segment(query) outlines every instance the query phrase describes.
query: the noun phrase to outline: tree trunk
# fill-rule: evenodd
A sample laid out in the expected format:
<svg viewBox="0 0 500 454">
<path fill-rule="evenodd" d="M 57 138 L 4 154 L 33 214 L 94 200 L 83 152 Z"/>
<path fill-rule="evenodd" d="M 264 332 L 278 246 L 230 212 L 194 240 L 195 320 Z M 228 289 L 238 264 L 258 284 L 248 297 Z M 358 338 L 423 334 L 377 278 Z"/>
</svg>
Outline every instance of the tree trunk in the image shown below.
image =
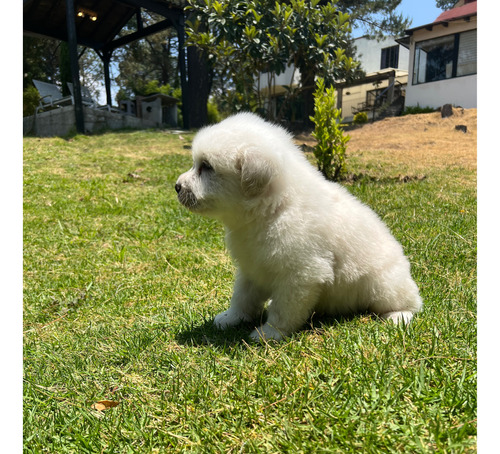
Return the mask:
<svg viewBox="0 0 500 454">
<path fill-rule="evenodd" d="M 72 81 L 72 75 L 71 70 L 69 50 L 68 43 L 63 40 L 60 45 L 60 52 L 59 56 L 60 68 L 60 79 L 62 87 L 61 88 L 63 96 L 70 96 L 70 91 L 67 83 Z"/>
<path fill-rule="evenodd" d="M 210 88 L 210 81 L 208 65 L 202 51 L 194 46 L 187 47 L 188 98 L 189 128 L 200 128 L 208 123 L 208 119 L 207 106 Z"/>
<path fill-rule="evenodd" d="M 313 126 L 310 116 L 314 116 L 314 102 L 315 80 L 315 74 L 310 69 L 306 68 L 299 68 L 301 76 L 301 85 L 302 89 L 301 92 L 303 108 L 304 122 L 304 127 L 309 128 Z"/>
</svg>

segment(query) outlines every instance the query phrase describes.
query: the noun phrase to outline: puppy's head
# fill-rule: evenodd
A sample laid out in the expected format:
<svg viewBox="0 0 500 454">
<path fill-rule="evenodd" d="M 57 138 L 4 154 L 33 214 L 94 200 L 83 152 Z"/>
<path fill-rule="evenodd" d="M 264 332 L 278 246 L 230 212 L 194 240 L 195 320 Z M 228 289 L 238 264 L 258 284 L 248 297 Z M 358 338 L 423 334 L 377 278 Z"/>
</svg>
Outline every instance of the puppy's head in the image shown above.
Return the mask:
<svg viewBox="0 0 500 454">
<path fill-rule="evenodd" d="M 254 115 L 248 114 L 241 114 L 230 118 L 217 125 L 205 128 L 198 133 L 193 142 L 193 167 L 179 177 L 175 186 L 180 203 L 195 212 L 223 220 L 240 215 L 269 198 L 276 197 L 276 183 L 279 179 L 282 168 L 279 157 L 267 143 L 265 127 L 270 126 Z"/>
</svg>

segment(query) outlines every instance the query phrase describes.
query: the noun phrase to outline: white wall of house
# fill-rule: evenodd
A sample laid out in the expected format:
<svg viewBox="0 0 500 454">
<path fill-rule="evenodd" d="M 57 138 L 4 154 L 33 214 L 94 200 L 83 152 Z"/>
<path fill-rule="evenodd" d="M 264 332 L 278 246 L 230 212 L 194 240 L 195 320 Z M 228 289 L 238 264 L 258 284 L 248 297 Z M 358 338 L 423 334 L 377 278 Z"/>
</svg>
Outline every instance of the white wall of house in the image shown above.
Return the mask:
<svg viewBox="0 0 500 454">
<path fill-rule="evenodd" d="M 398 44 L 392 37 L 387 37 L 379 41 L 372 39 L 370 40 L 365 37 L 361 37 L 354 40 L 354 44 L 357 50 L 356 53 L 357 58 L 361 63 L 361 67 L 367 74 L 381 70 L 381 55 L 382 49 L 394 46 L 399 46 L 399 62 L 396 69 L 408 70 L 409 54 L 409 50 L 403 46 Z"/>
<path fill-rule="evenodd" d="M 267 73 L 261 73 L 259 77 L 258 83 L 258 87 L 262 93 L 267 94 L 269 89 L 274 94 L 280 94 L 285 91 L 284 86 L 290 86 L 297 87 L 300 82 L 300 71 L 292 66 L 288 66 L 284 72 L 279 75 L 274 76 L 274 80 L 270 79 L 270 75 Z"/>
<path fill-rule="evenodd" d="M 412 86 L 408 85 L 406 93 L 405 106 L 412 106 L 429 107 L 438 108 L 445 104 L 451 104 L 466 108 L 477 108 L 477 75 L 472 75 L 422 84 L 417 86 Z"/>
<path fill-rule="evenodd" d="M 451 104 L 467 108 L 477 108 L 477 74 L 469 75 L 422 83 L 414 83 L 415 73 L 414 69 L 415 49 L 417 43 L 431 39 L 443 37 L 477 29 L 477 17 L 473 17 L 468 20 L 459 20 L 449 22 L 448 26 L 440 25 L 433 25 L 430 31 L 425 28 L 415 30 L 410 39 L 410 61 L 409 74 L 405 105 L 437 108 L 445 104 Z"/>
</svg>

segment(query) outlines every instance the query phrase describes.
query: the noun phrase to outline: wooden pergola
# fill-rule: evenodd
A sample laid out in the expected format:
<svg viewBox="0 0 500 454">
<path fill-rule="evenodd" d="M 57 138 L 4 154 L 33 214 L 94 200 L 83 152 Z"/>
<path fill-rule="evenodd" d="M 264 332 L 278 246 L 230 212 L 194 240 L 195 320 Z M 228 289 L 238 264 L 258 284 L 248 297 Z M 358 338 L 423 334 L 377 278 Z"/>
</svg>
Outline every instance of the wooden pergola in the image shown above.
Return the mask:
<svg viewBox="0 0 500 454">
<path fill-rule="evenodd" d="M 110 71 L 110 63 L 113 52 L 118 48 L 134 41 L 170 28 L 176 29 L 179 42 L 179 68 L 182 92 L 182 103 L 184 127 L 189 128 L 188 87 L 186 71 L 184 12 L 185 0 L 23 0 L 23 28 L 25 33 L 37 36 L 49 37 L 68 42 L 74 95 L 76 126 L 78 132 L 83 133 L 85 129 L 79 71 L 77 46 L 81 45 L 95 50 L 103 62 L 107 105 L 112 105 Z M 149 11 L 164 17 L 160 21 L 147 27 L 143 25 L 141 11 Z M 134 16 L 136 17 L 137 30 L 123 36 L 118 35 Z"/>
</svg>

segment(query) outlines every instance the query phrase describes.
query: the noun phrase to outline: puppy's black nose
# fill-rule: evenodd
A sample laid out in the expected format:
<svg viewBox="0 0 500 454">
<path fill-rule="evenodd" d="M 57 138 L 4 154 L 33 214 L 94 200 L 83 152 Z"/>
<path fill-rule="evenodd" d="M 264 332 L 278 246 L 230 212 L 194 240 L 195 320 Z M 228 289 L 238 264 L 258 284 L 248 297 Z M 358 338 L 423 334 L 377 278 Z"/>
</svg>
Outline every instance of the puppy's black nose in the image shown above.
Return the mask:
<svg viewBox="0 0 500 454">
<path fill-rule="evenodd" d="M 181 190 L 181 185 L 178 183 L 175 184 L 175 189 L 178 194 Z"/>
</svg>

